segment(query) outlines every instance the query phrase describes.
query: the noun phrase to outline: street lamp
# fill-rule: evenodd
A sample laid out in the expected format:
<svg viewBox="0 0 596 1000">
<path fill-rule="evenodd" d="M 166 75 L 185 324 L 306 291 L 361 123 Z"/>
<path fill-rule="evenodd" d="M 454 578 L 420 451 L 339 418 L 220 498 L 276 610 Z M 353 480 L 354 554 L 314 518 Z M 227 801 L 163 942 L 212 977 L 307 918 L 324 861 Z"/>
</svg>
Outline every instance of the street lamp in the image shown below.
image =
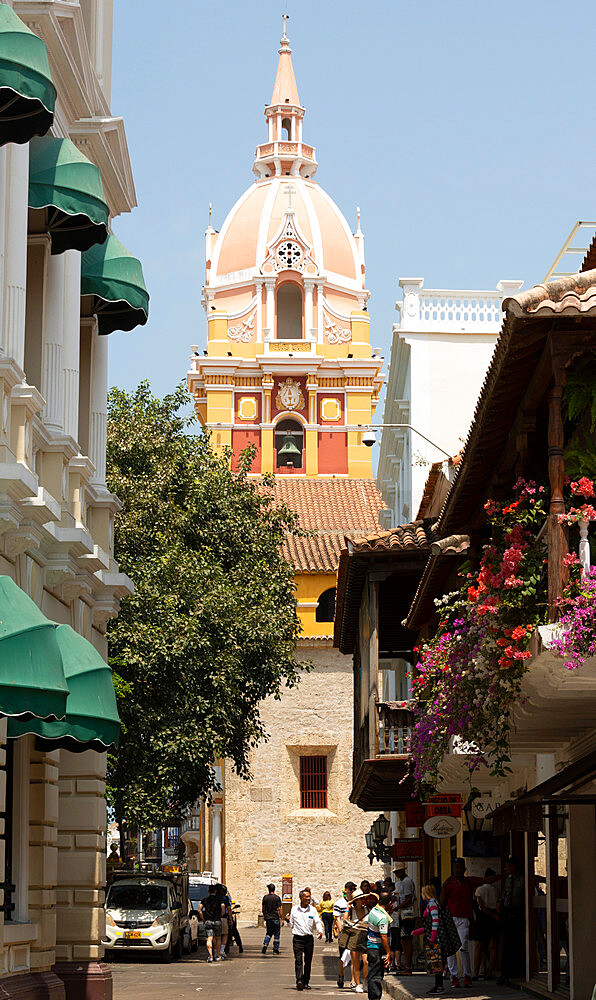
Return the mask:
<svg viewBox="0 0 596 1000">
<path fill-rule="evenodd" d="M 390 861 L 392 857 L 392 853 L 391 848 L 386 845 L 385 842 L 390 826 L 390 822 L 382 813 L 373 823 L 370 829 L 365 835 L 366 845 L 369 851 L 369 855 L 370 865 L 376 859 L 385 863 Z"/>
<path fill-rule="evenodd" d="M 419 436 L 449 459 L 453 457 L 451 453 L 445 450 L 409 423 L 388 423 L 384 424 L 376 424 L 358 425 L 358 429 L 363 431 L 362 438 L 362 443 L 371 448 L 376 442 L 375 428 L 397 428 L 408 429 L 413 433 Z"/>
</svg>

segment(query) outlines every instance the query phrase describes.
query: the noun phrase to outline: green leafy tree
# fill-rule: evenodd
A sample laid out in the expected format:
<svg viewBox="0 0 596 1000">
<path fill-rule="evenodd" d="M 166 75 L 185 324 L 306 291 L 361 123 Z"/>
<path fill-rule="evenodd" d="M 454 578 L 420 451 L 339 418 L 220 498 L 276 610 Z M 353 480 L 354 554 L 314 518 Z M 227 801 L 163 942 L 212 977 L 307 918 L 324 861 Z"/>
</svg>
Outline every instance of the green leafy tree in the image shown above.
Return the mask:
<svg viewBox="0 0 596 1000">
<path fill-rule="evenodd" d="M 123 504 L 115 523 L 115 557 L 135 584 L 135 594 L 123 600 L 118 618 L 109 626 L 109 650 L 123 727 L 120 748 L 108 761 L 108 791 L 118 821 L 149 828 L 161 825 L 214 788 L 214 758 L 230 758 L 239 774 L 248 777 L 250 750 L 265 737 L 258 704 L 269 695 L 279 699 L 284 686 L 295 686 L 305 665 L 294 658 L 300 626 L 296 610 L 293 570 L 279 550 L 287 532 L 296 530 L 296 518 L 289 509 L 273 505 L 260 481 L 248 477 L 253 454 L 243 453 L 236 472 L 230 471 L 229 453 L 215 454 L 206 435 L 189 432 L 193 419 L 182 415 L 190 399 L 182 386 L 163 399 L 154 398 L 147 383 L 142 383 L 132 395 L 115 388 L 109 394 L 107 462 L 107 483 Z"/>
</svg>

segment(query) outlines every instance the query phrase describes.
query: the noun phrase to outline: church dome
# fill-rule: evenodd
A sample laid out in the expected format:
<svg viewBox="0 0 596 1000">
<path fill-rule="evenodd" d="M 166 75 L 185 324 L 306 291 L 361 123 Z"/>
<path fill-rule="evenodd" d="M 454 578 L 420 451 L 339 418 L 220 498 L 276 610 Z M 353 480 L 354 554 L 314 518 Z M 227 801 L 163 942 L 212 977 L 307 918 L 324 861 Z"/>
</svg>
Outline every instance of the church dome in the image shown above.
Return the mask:
<svg viewBox="0 0 596 1000">
<path fill-rule="evenodd" d="M 210 284 L 227 283 L 236 272 L 260 270 L 267 256 L 269 247 L 278 236 L 289 207 L 293 209 L 296 229 L 310 249 L 310 254 L 320 274 L 354 292 L 361 292 L 364 285 L 363 265 L 358 244 L 344 216 L 332 199 L 317 183 L 299 176 L 278 176 L 255 182 L 238 200 L 228 215 L 215 244 L 210 272 Z"/>
</svg>

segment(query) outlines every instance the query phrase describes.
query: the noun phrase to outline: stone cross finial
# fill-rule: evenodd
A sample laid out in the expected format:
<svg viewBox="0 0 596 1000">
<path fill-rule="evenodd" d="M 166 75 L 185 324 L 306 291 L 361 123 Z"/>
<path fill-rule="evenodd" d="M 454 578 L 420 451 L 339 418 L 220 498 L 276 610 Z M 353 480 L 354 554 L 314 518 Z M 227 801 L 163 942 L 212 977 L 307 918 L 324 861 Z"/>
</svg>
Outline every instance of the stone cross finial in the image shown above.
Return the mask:
<svg viewBox="0 0 596 1000">
<path fill-rule="evenodd" d="M 289 16 L 287 12 L 282 15 L 283 23 L 283 32 L 282 41 L 288 41 L 287 32 L 287 21 L 289 20 Z"/>
<path fill-rule="evenodd" d="M 294 193 L 294 189 L 291 183 L 289 183 L 286 188 L 286 189 L 288 196 L 288 209 L 292 209 L 292 194 Z"/>
</svg>

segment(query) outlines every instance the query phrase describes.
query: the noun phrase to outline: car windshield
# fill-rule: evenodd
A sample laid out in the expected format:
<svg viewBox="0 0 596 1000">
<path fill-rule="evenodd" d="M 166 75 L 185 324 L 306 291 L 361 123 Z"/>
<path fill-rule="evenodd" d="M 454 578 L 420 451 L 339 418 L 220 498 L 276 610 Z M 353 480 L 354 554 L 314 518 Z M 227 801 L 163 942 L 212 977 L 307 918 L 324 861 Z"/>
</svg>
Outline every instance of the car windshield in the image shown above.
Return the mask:
<svg viewBox="0 0 596 1000">
<path fill-rule="evenodd" d="M 188 891 L 190 900 L 194 902 L 199 902 L 203 900 L 208 896 L 209 884 L 196 884 L 194 885 L 189 885 Z"/>
<path fill-rule="evenodd" d="M 152 884 L 121 884 L 116 883 L 110 887 L 106 907 L 118 909 L 162 910 L 167 909 L 168 901 L 168 895 L 167 886 Z"/>
</svg>

